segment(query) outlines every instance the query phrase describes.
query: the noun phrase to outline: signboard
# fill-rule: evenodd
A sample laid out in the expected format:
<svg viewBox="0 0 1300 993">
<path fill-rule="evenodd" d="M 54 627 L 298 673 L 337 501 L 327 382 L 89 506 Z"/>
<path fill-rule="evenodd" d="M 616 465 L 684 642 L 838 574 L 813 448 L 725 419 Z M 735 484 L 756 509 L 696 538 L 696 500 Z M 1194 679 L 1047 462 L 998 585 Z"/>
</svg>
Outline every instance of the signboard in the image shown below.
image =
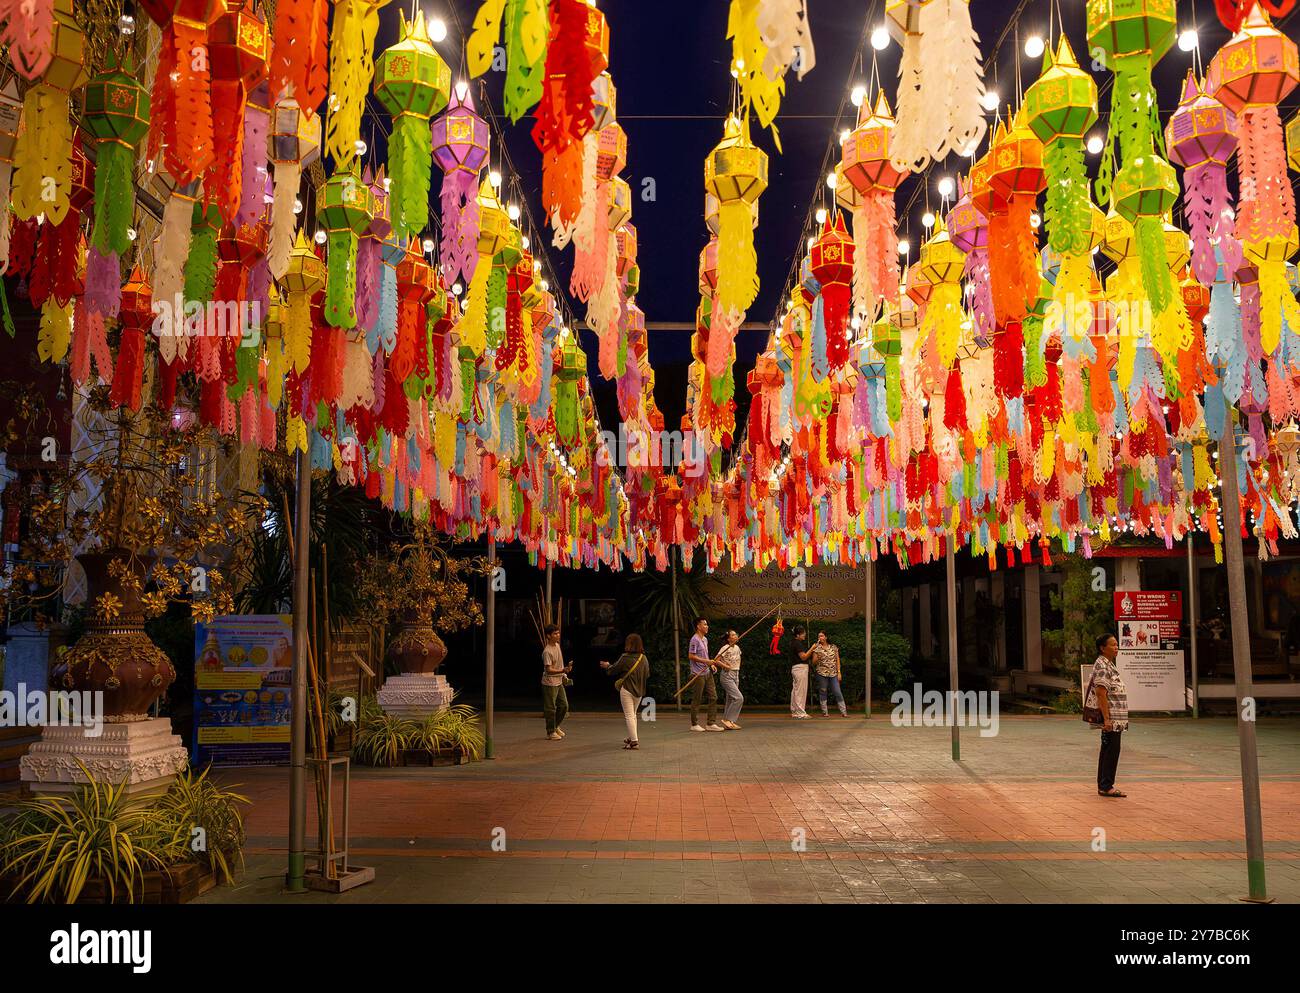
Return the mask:
<svg viewBox="0 0 1300 993">
<path fill-rule="evenodd" d="M 789 570 L 768 569 L 762 572 L 746 569 L 736 572 L 720 569 L 711 575 L 702 590 L 707 615 L 715 620 L 761 616 L 778 603 L 784 604 L 783 616 L 810 622 L 841 620 L 863 616 L 865 604 L 864 571 L 860 568 L 828 566 L 803 567 L 801 576 Z"/>
<path fill-rule="evenodd" d="M 1188 707 L 1180 622 L 1183 615 L 1182 595 L 1180 591 L 1154 591 L 1120 590 L 1114 592 L 1114 608 L 1119 652 L 1116 662 L 1126 686 L 1130 712 L 1181 711 Z M 1085 692 L 1092 665 L 1081 666 L 1082 685 Z"/>
<path fill-rule="evenodd" d="M 290 684 L 292 660 L 292 617 L 286 615 L 233 615 L 214 618 L 212 622 L 195 624 L 196 645 L 193 765 L 261 765 L 286 764 L 289 760 L 290 714 Z"/>
</svg>

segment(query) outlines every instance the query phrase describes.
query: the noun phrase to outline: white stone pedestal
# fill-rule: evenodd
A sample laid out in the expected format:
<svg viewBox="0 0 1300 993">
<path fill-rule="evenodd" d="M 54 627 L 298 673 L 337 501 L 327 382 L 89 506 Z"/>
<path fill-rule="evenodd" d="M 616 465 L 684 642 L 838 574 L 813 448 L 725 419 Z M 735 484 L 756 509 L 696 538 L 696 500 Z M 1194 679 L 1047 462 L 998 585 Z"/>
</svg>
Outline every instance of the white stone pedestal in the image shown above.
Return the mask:
<svg viewBox="0 0 1300 993">
<path fill-rule="evenodd" d="M 105 723 L 99 737 L 87 737 L 85 727 L 45 726 L 41 737 L 20 760 L 21 779 L 35 793 L 71 793 L 88 781 L 81 765 L 99 782 L 126 783 L 128 795 L 166 789 L 173 775 L 188 768 L 188 756 L 179 736 L 172 734 L 170 719 L 153 718 L 148 720 L 119 723 Z"/>
<path fill-rule="evenodd" d="M 385 713 L 398 717 L 419 718 L 442 712 L 448 709 L 452 700 L 453 692 L 445 677 L 436 674 L 402 674 L 389 677 L 376 695 L 378 702 Z"/>
</svg>

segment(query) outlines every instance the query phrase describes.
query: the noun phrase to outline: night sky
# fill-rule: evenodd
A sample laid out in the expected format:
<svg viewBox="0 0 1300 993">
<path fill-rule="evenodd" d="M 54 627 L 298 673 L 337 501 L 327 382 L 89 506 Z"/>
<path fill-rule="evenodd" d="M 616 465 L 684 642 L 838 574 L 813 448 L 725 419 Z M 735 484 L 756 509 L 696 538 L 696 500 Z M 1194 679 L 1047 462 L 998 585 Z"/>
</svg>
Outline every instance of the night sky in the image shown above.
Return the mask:
<svg viewBox="0 0 1300 993">
<path fill-rule="evenodd" d="M 698 256 L 708 237 L 703 218 L 703 159 L 720 138 L 731 97 L 730 42 L 725 38 L 728 0 L 600 0 L 611 30 L 610 70 L 618 91 L 617 115 L 628 136 L 628 163 L 622 174 L 635 194 L 632 219 L 638 231 L 641 287 L 637 300 L 650 322 L 693 322 L 697 304 Z M 762 194 L 756 240 L 762 289 L 746 320 L 767 325 L 774 320 L 793 262 L 811 231 L 811 209 L 828 202 L 825 161 L 838 162 L 838 134 L 855 123 L 857 109 L 845 98 L 855 83 L 868 83 L 874 55 L 887 96 L 893 105 L 900 46 L 875 52 L 867 38 L 883 20 L 883 1 L 808 0 L 817 65 L 799 82 L 791 72 L 777 122 L 784 152 L 777 153 L 769 133 L 753 125 L 752 137 L 769 155 L 769 188 Z M 1031 34 L 1049 35 L 1049 13 L 1059 7 L 1069 39 L 1085 70 L 1088 66 L 1083 0 L 972 0 L 972 17 L 985 61 L 985 86 L 998 91 L 1004 105 L 1016 95 L 1019 64 L 1021 93 L 1038 75 L 1041 60 L 1026 58 L 1022 45 Z M 656 398 L 668 426 L 675 426 L 684 411 L 691 331 L 652 331 L 648 344 L 656 378 Z M 502 73 L 487 72 L 486 85 L 531 214 L 541 222 L 541 156 L 530 138 L 531 116 L 512 126 L 501 112 Z M 920 243 L 928 188 L 931 207 L 938 207 L 937 178 L 954 174 L 959 164 L 954 156 L 924 179 L 910 177 L 896 196 L 900 230 L 916 246 Z M 453 78 L 463 78 L 463 43 L 478 8 L 478 0 L 422 0 L 426 16 L 444 18 L 449 34 L 437 47 L 452 66 Z M 1229 35 L 1216 18 L 1212 0 L 1179 3 L 1179 30 L 1196 25 L 1205 63 Z M 1175 107 L 1193 55 L 1174 46 L 1155 69 L 1162 118 Z M 613 382 L 602 381 L 596 368 L 596 336 L 584 331 L 583 339 L 602 424 L 612 429 L 618 421 Z M 735 370 L 740 423 L 748 397 L 744 377 L 767 340 L 765 330 L 739 334 Z M 399 0 L 382 9 L 378 50 L 396 39 Z M 573 251 L 552 249 L 545 238 L 551 266 L 566 284 Z M 1111 74 L 1096 71 L 1104 125 Z M 644 177 L 655 179 L 656 200 L 644 203 L 639 195 Z M 1293 37 L 1300 31 L 1300 17 L 1292 15 L 1277 25 Z M 1288 121 L 1298 102 L 1294 92 L 1282 109 Z M 1089 156 L 1089 168 L 1095 178 L 1097 158 Z M 430 197 L 436 209 L 437 179 Z"/>
</svg>

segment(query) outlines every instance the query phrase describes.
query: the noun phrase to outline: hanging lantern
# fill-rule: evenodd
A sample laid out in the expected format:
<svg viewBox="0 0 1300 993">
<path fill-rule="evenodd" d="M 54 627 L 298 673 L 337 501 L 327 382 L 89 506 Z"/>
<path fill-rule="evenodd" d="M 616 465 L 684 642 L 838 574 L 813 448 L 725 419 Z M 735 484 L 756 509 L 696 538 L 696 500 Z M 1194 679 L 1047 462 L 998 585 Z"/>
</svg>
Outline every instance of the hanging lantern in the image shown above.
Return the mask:
<svg viewBox="0 0 1300 993">
<path fill-rule="evenodd" d="M 24 98 L 23 125 L 13 152 L 15 175 L 11 198 L 14 217 L 28 221 L 42 213 L 55 224 L 60 224 L 68 212 L 73 133 L 69 112 L 69 96 L 88 80 L 83 65 L 84 37 L 73 16 L 72 0 L 55 0 L 54 21 L 50 46 L 51 58 L 40 81 L 27 90 Z"/>
<path fill-rule="evenodd" d="M 393 129 L 389 139 L 388 170 L 392 197 L 391 212 L 394 229 L 400 238 L 419 235 L 427 225 L 432 145 L 430 118 L 447 106 L 450 94 L 450 69 L 429 41 L 422 9 L 417 11 L 414 21 L 409 23 L 402 17 L 398 41 L 379 57 L 375 78 L 375 94 L 393 119 Z"/>
<path fill-rule="evenodd" d="M 244 119 L 249 95 L 267 79 L 267 65 L 270 54 L 270 40 L 263 16 L 252 9 L 251 0 L 220 0 L 225 9 L 216 17 L 209 30 L 208 47 L 212 125 L 214 133 L 214 160 L 204 176 L 205 188 L 215 193 L 222 218 L 231 224 L 235 220 L 242 198 Z"/>
<path fill-rule="evenodd" d="M 12 212 L 9 208 L 13 162 L 22 113 L 23 102 L 19 95 L 15 77 L 11 78 L 0 85 L 0 203 L 5 205 L 0 211 L 0 274 L 8 267 Z"/>
<path fill-rule="evenodd" d="M 891 148 L 892 159 L 900 170 L 918 172 L 931 161 L 939 162 L 952 153 L 965 156 L 974 153 L 987 129 L 982 103 L 984 92 L 978 38 L 971 24 L 969 0 L 888 0 L 885 7 L 889 32 L 902 47 L 898 91 L 898 125 Z"/>
<path fill-rule="evenodd" d="M 226 0 L 140 0 L 140 5 L 162 31 L 162 41 L 152 88 L 149 155 L 156 160 L 161 152 L 162 161 L 176 183 L 185 185 L 203 176 L 215 160 L 214 126 L 212 117 L 210 59 L 208 55 L 209 29 L 227 10 Z"/>
<path fill-rule="evenodd" d="M 1283 308 L 1292 327 L 1300 327 L 1300 306 L 1285 285 L 1285 262 L 1295 250 L 1296 216 L 1294 193 L 1286 173 L 1284 139 L 1278 105 L 1300 82 L 1300 56 L 1295 43 L 1275 28 L 1264 10 L 1257 6 L 1249 12 L 1240 30 L 1218 50 L 1207 71 L 1206 90 L 1238 116 L 1238 159 L 1243 194 L 1237 210 L 1235 234 L 1244 247 L 1246 258 L 1259 267 L 1261 316 L 1260 339 L 1265 355 L 1272 355 L 1280 341 Z"/>
<path fill-rule="evenodd" d="M 467 283 L 472 280 L 477 260 L 478 215 L 477 196 L 479 173 L 487 160 L 489 131 L 486 122 L 475 113 L 473 100 L 468 85 L 462 82 L 457 84 L 451 94 L 447 110 L 432 123 L 433 158 L 445 174 L 441 187 L 442 237 L 441 259 L 448 282 L 463 278 Z"/>
<path fill-rule="evenodd" d="M 274 189 L 271 213 L 267 265 L 272 276 L 278 280 L 286 271 L 297 225 L 296 213 L 302 170 L 320 157 L 321 148 L 321 120 L 319 115 L 309 114 L 294 99 L 282 99 L 274 108 L 269 138 L 269 156 L 274 168 Z"/>
<path fill-rule="evenodd" d="M 118 316 L 121 332 L 109 401 L 116 407 L 125 407 L 138 412 L 142 405 L 142 387 L 146 331 L 152 327 L 154 319 L 150 286 L 137 265 L 132 271 L 128 282 L 122 289 Z"/>
<path fill-rule="evenodd" d="M 810 271 L 820 285 L 823 318 L 825 325 L 826 357 L 832 374 L 841 369 L 849 358 L 850 283 L 854 269 L 855 246 L 845 230 L 842 214 L 836 212 L 833 222 L 828 214 L 820 235 L 810 250 Z"/>
<path fill-rule="evenodd" d="M 1054 61 L 1049 47 L 1045 50 L 1043 72 L 1025 93 L 1024 110 L 1027 125 L 1043 144 L 1047 191 L 1045 215 L 1050 245 L 1059 254 L 1085 255 L 1088 251 L 1089 231 L 1091 222 L 1088 183 L 1084 162 L 1083 138 L 1097 121 L 1097 87 L 1091 76 L 1080 69 L 1066 36 L 1062 34 Z"/>
<path fill-rule="evenodd" d="M 1219 101 L 1202 90 L 1193 73 L 1189 71 L 1178 108 L 1172 114 L 1166 130 L 1166 141 L 1170 159 L 1184 168 L 1184 213 L 1189 222 L 1193 246 L 1192 264 L 1198 280 L 1204 283 L 1213 283 L 1216 266 L 1214 244 L 1219 244 L 1234 270 L 1239 263 L 1241 249 L 1232 232 L 1232 196 L 1227 185 L 1227 164 L 1237 147 L 1237 116 Z"/>
<path fill-rule="evenodd" d="M 940 220 L 936 224 L 933 235 L 921 246 L 917 271 L 921 281 L 930 287 L 921 334 L 922 340 L 929 340 L 930 335 L 934 334 L 940 362 L 945 369 L 952 369 L 961 339 L 961 325 L 965 316 L 963 311 L 961 281 L 965 265 L 965 256 L 952 242 L 944 222 Z"/>
<path fill-rule="evenodd" d="M 1289 166 L 1294 171 L 1300 172 L 1300 112 L 1299 110 L 1286 127 L 1286 142 Z"/>
<path fill-rule="evenodd" d="M 311 323 L 311 306 L 313 298 L 326 287 L 327 279 L 326 265 L 307 243 L 300 230 L 281 283 L 283 292 L 281 300 L 284 348 L 287 364 L 299 375 L 306 373 L 310 361 L 312 332 Z"/>
<path fill-rule="evenodd" d="M 328 233 L 327 261 L 328 275 L 324 308 L 325 319 L 331 326 L 351 329 L 356 323 L 354 304 L 358 238 L 367 228 L 373 215 L 370 191 L 353 169 L 333 173 L 323 186 L 316 219 Z"/>
<path fill-rule="evenodd" d="M 766 154 L 749 140 L 747 123 L 733 116 L 728 118 L 723 139 L 705 160 L 705 188 L 716 196 L 719 202 L 720 223 L 718 256 L 719 272 L 717 302 L 724 313 L 735 311 L 743 315 L 758 293 L 757 260 L 753 245 L 751 210 L 768 183 L 768 159 Z"/>
<path fill-rule="evenodd" d="M 883 304 L 896 307 L 898 303 L 899 271 L 894 194 L 908 172 L 894 165 L 891 146 L 895 123 L 882 90 L 872 110 L 865 98 L 860 108 L 856 127 L 841 144 L 841 167 L 845 180 L 861 197 L 853 212 L 853 230 L 855 246 L 854 295 L 856 308 L 865 319 L 873 319 Z"/>
<path fill-rule="evenodd" d="M 990 195 L 996 203 L 1006 206 L 988 211 L 990 278 L 998 324 L 1023 318 L 1037 301 L 1039 281 L 1037 240 L 1032 221 L 1037 196 L 1046 185 L 1042 143 L 1028 127 L 1023 109 L 1013 120 L 1009 130 L 1000 125 L 989 154 L 987 179 Z"/>
<path fill-rule="evenodd" d="M 88 81 L 84 91 L 82 126 L 85 132 L 97 140 L 95 180 L 95 219 L 90 242 L 102 254 L 126 255 L 131 243 L 128 233 L 133 221 L 135 199 L 134 170 L 136 155 L 135 146 L 148 134 L 150 101 L 147 91 L 131 74 L 133 67 L 129 58 L 119 70 L 115 52 L 109 51 L 105 70 Z"/>
</svg>

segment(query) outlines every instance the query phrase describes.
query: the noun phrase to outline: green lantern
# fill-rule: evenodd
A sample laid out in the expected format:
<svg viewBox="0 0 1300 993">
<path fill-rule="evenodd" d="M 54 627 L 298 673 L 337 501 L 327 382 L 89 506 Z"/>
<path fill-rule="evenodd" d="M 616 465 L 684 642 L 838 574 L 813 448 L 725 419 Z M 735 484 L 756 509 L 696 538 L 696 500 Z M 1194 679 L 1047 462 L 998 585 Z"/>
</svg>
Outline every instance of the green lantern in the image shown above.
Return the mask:
<svg viewBox="0 0 1300 993">
<path fill-rule="evenodd" d="M 1175 39 L 1176 25 L 1176 0 L 1089 0 L 1086 7 L 1086 24 L 1090 50 L 1100 50 L 1113 60 L 1135 57 L 1145 57 L 1151 65 L 1160 60 L 1171 48 Z"/>
<path fill-rule="evenodd" d="M 149 133 L 150 97 L 148 91 L 132 76 L 133 66 L 129 55 L 120 69 L 115 52 L 109 50 L 105 70 L 92 78 L 84 88 L 82 127 L 86 133 L 97 140 L 94 207 L 95 212 L 91 243 L 100 253 L 124 255 L 131 245 L 129 234 L 135 203 L 133 171 L 136 157 L 135 146 Z"/>
<path fill-rule="evenodd" d="M 447 106 L 450 95 L 451 76 L 449 67 L 430 43 L 422 10 L 418 10 L 412 23 L 402 15 L 399 40 L 377 59 L 374 88 L 376 96 L 393 118 L 393 130 L 389 140 L 388 174 L 391 181 L 390 207 L 393 227 L 400 238 L 419 235 L 427 225 L 432 149 L 430 118 Z"/>
<path fill-rule="evenodd" d="M 327 274 L 324 315 L 331 326 L 350 329 L 357 323 L 354 306 L 358 238 L 370 224 L 374 213 L 373 196 L 368 186 L 360 179 L 354 163 L 351 169 L 335 172 L 323 185 L 316 220 L 328 233 Z"/>
<path fill-rule="evenodd" d="M 1028 126 L 1044 145 L 1044 167 L 1047 174 L 1047 194 L 1045 216 L 1051 248 L 1060 254 L 1085 255 L 1090 249 L 1091 208 L 1083 151 L 1083 138 L 1097 120 L 1097 87 L 1091 76 L 1081 70 L 1066 37 L 1063 33 L 1054 60 L 1050 47 L 1045 51 L 1042 75 L 1026 91 L 1024 106 Z"/>
</svg>

